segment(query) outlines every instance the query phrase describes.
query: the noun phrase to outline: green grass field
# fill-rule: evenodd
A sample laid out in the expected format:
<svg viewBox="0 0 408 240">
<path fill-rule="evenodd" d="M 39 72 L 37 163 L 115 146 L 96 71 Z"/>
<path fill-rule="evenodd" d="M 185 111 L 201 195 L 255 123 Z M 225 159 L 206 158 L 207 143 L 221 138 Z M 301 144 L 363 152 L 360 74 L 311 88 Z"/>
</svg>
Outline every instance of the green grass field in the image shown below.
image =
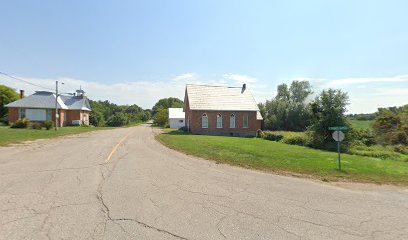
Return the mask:
<svg viewBox="0 0 408 240">
<path fill-rule="evenodd" d="M 56 137 L 70 134 L 74 134 L 93 131 L 98 130 L 110 129 L 111 128 L 99 127 L 67 127 L 59 128 L 57 132 L 53 129 L 49 130 L 41 129 L 43 130 L 27 129 L 14 129 L 7 126 L 0 126 L 0 146 L 7 145 L 13 143 L 17 143 L 30 140 L 42 139 Z"/>
<path fill-rule="evenodd" d="M 399 161 L 383 160 L 376 158 L 359 156 L 346 154 L 342 154 L 342 172 L 337 171 L 337 153 L 330 152 L 276 142 L 255 138 L 244 138 L 213 136 L 193 135 L 181 133 L 173 130 L 166 130 L 167 132 L 157 136 L 158 140 L 170 148 L 189 154 L 223 163 L 261 170 L 278 172 L 302 174 L 325 180 L 336 181 L 340 180 L 364 182 L 385 183 L 408 185 L 408 163 Z"/>
<path fill-rule="evenodd" d="M 349 120 L 353 128 L 360 129 L 371 129 L 371 126 L 374 121 L 372 120 Z"/>
</svg>

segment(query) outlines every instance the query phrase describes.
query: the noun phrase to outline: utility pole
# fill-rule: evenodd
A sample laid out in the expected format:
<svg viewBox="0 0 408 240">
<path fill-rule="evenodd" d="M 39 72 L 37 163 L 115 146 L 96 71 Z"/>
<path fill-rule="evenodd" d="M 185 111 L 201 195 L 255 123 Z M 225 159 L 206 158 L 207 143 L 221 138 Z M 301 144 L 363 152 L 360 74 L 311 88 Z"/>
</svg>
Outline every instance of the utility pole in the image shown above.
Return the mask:
<svg viewBox="0 0 408 240">
<path fill-rule="evenodd" d="M 58 112 L 58 81 L 56 81 L 56 94 L 55 98 L 56 96 L 55 105 L 55 131 L 57 131 L 58 127 L 58 121 L 59 117 Z"/>
<path fill-rule="evenodd" d="M 58 95 L 59 97 L 58 90 L 58 85 L 59 81 L 56 81 L 56 93 L 55 108 L 55 131 L 57 131 L 58 127 L 59 120 L 58 107 Z M 61 84 L 64 84 L 62 81 Z"/>
</svg>

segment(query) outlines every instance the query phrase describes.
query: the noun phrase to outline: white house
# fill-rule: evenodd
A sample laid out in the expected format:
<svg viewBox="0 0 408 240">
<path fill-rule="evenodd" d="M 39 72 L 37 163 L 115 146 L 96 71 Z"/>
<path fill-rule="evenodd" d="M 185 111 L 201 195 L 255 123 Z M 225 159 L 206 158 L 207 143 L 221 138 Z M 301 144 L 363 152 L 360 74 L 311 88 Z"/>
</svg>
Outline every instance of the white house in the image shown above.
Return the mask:
<svg viewBox="0 0 408 240">
<path fill-rule="evenodd" d="M 183 112 L 183 108 L 170 108 L 168 109 L 169 119 L 169 124 L 170 128 L 180 128 L 185 126 L 185 113 Z"/>
</svg>

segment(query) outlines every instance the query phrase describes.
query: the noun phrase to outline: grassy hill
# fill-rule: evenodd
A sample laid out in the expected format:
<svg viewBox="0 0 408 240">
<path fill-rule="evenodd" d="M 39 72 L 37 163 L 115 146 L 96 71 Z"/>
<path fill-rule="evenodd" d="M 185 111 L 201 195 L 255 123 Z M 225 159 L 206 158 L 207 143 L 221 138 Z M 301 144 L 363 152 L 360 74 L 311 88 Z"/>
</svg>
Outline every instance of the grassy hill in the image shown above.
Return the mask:
<svg viewBox="0 0 408 240">
<path fill-rule="evenodd" d="M 349 120 L 353 128 L 360 129 L 369 129 L 371 128 L 374 121 L 375 120 Z"/>
<path fill-rule="evenodd" d="M 255 138 L 243 138 L 214 136 L 192 135 L 183 133 L 176 131 L 169 131 L 166 133 L 157 136 L 157 139 L 170 148 L 189 154 L 223 163 L 256 169 L 277 172 L 288 172 L 307 175 L 324 180 L 346 180 L 363 182 L 388 183 L 408 185 L 408 163 L 399 161 L 389 160 L 384 160 L 377 158 L 352 155 L 346 154 L 342 154 L 342 172 L 337 171 L 337 153 L 325 151 L 305 147 L 292 145 Z"/>
</svg>

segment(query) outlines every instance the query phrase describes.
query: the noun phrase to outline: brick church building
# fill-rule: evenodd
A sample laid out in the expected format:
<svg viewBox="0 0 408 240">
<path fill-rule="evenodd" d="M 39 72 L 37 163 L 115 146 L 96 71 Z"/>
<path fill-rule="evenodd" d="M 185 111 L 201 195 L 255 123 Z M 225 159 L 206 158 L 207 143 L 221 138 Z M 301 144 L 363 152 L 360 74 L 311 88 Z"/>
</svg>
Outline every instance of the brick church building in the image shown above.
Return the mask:
<svg viewBox="0 0 408 240">
<path fill-rule="evenodd" d="M 221 135 L 234 136 L 256 136 L 256 131 L 261 128 L 263 120 L 256 102 L 251 92 L 247 89 L 245 84 L 241 87 L 216 86 L 187 84 L 185 91 L 184 104 L 185 122 L 185 126 L 188 131 L 194 134 Z"/>
</svg>

